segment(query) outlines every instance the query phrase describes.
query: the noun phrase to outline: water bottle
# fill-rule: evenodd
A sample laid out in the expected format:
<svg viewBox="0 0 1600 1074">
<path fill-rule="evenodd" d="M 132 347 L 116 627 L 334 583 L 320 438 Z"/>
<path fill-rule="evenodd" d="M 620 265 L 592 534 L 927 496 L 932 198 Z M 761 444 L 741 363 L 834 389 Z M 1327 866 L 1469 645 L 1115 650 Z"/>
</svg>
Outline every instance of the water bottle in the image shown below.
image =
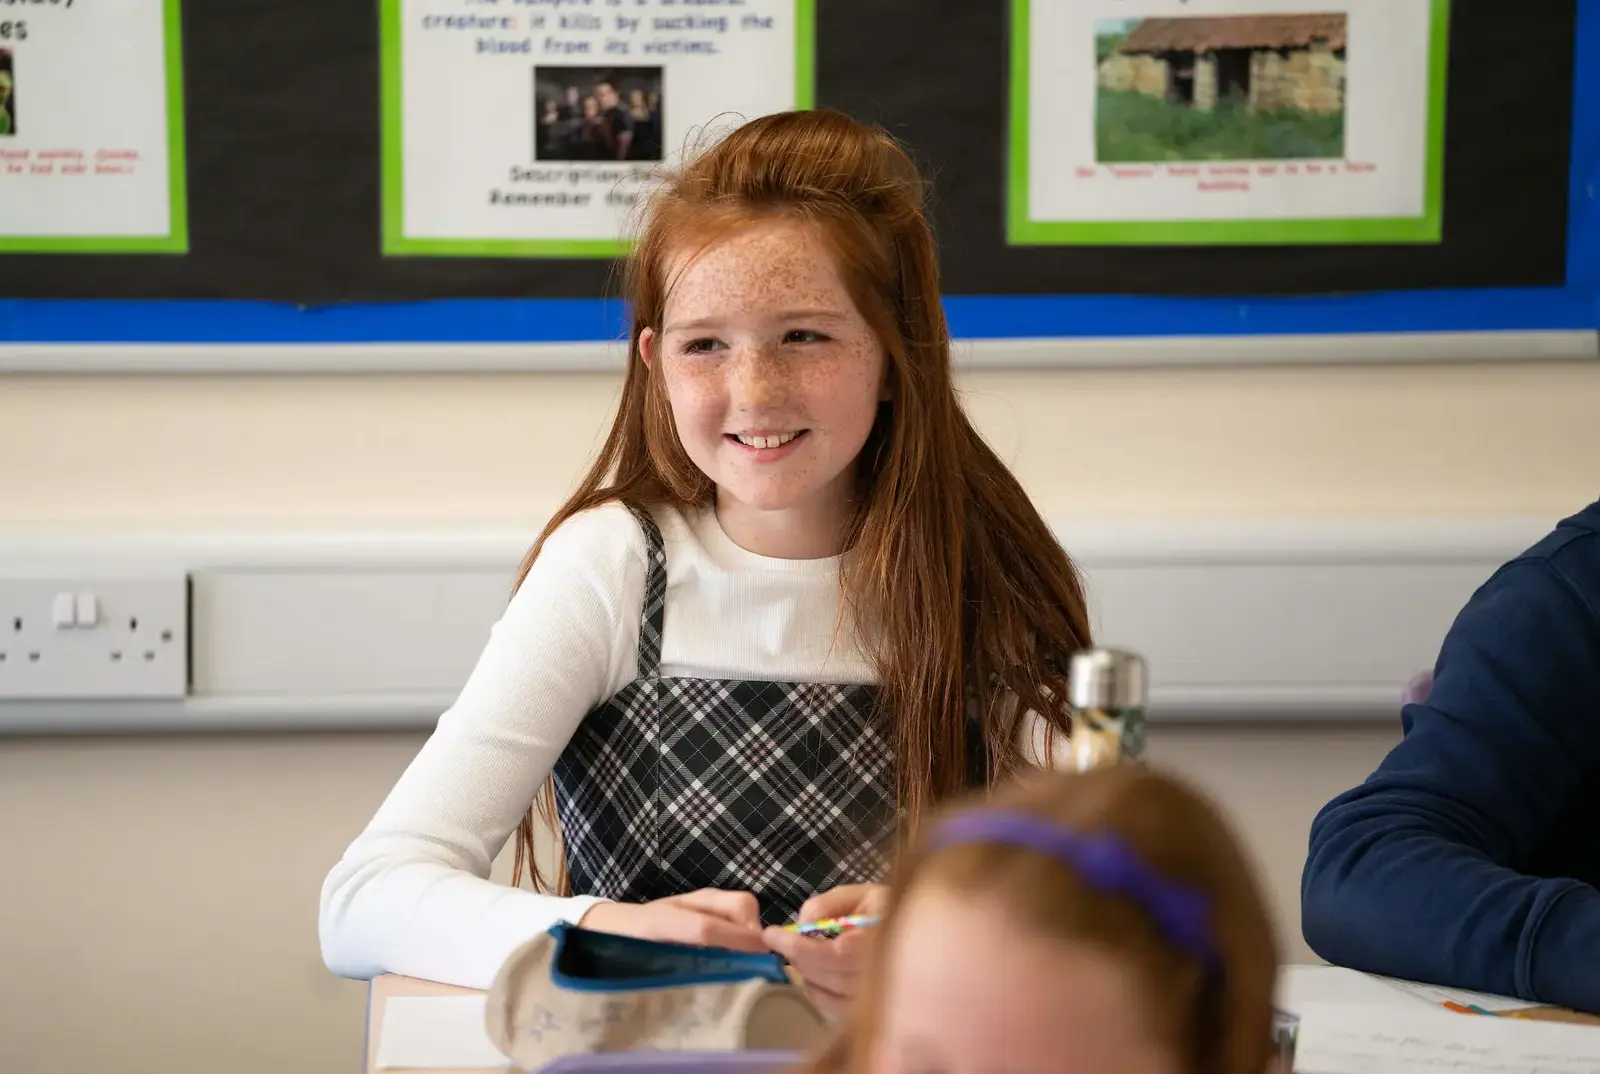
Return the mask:
<svg viewBox="0 0 1600 1074">
<path fill-rule="evenodd" d="M 1069 700 L 1073 724 L 1068 745 L 1073 767 L 1080 772 L 1104 766 L 1142 761 L 1145 750 L 1145 709 L 1147 701 L 1147 669 L 1143 657 L 1124 649 L 1098 648 L 1077 652 L 1069 666 Z"/>
</svg>

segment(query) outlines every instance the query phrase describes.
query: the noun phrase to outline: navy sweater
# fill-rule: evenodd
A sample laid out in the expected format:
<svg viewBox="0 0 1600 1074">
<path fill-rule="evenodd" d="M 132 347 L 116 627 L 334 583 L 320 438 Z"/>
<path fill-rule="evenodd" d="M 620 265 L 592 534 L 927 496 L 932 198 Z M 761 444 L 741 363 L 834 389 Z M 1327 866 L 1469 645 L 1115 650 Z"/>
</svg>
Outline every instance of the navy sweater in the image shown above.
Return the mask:
<svg viewBox="0 0 1600 1074">
<path fill-rule="evenodd" d="M 1600 506 L 1599 501 L 1563 523 L 1533 548 L 1498 570 L 1473 596 L 1444 639 L 1428 700 L 1402 710 L 1403 739 L 1364 783 L 1330 802 L 1314 820 L 1302 887 L 1303 933 L 1308 944 L 1325 960 L 1357 969 L 1600 1012 L 1600 591 Z"/>
</svg>

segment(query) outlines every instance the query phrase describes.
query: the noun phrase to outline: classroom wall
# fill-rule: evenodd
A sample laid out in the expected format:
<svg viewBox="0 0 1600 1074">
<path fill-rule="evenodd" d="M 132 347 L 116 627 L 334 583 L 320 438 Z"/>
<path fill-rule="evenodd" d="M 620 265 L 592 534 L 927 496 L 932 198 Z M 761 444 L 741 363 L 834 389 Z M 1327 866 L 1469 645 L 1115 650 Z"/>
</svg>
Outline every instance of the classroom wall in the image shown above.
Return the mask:
<svg viewBox="0 0 1600 1074">
<path fill-rule="evenodd" d="M 0 1038 L 0 1069 L 10 1074 L 226 1070 L 240 1074 L 344 1074 L 360 1069 L 363 987 L 328 976 L 315 947 L 316 894 L 323 874 L 421 742 L 417 733 L 0 740 Z M 0 378 L 0 532 L 535 526 L 560 495 L 595 442 L 614 392 L 611 378 L 543 376 L 378 377 L 340 378 Z M 1273 515 L 1563 515 L 1600 495 L 1600 364 L 1460 367 L 1149 371 L 982 374 L 965 382 L 973 412 L 1052 517 L 1245 518 Z M 1307 825 L 1318 805 L 1371 769 L 1398 732 L 1384 725 L 1158 727 L 1153 752 L 1198 778 L 1224 801 L 1248 835 L 1276 904 L 1291 957 L 1307 957 L 1298 937 L 1296 890 Z"/>
<path fill-rule="evenodd" d="M 569 375 L 479 376 L 0 378 L 0 529 L 250 528 L 537 525 L 558 501 L 597 442 L 613 401 L 616 378 Z M 963 382 L 978 422 L 1052 517 L 1244 517 L 1275 515 L 1541 514 L 1588 502 L 1596 492 L 1600 366 L 1594 363 L 1507 365 L 985 373 Z"/>
</svg>

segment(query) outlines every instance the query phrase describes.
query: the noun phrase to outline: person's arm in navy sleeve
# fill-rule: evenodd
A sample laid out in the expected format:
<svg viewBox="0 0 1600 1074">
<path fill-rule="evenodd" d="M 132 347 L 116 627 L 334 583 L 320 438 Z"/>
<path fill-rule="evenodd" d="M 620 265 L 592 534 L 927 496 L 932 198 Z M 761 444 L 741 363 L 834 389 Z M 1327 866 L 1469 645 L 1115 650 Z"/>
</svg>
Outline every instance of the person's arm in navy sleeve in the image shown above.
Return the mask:
<svg viewBox="0 0 1600 1074">
<path fill-rule="evenodd" d="M 1303 932 L 1308 945 L 1329 962 L 1373 972 L 1600 1012 L 1600 891 L 1575 879 L 1540 879 L 1521 873 L 1555 821 L 1600 769 L 1600 608 L 1560 570 L 1560 559 L 1524 558 L 1503 567 L 1469 602 L 1446 637 L 1428 699 L 1403 710 L 1404 737 L 1365 783 L 1328 803 L 1313 823 L 1302 889 Z"/>
</svg>

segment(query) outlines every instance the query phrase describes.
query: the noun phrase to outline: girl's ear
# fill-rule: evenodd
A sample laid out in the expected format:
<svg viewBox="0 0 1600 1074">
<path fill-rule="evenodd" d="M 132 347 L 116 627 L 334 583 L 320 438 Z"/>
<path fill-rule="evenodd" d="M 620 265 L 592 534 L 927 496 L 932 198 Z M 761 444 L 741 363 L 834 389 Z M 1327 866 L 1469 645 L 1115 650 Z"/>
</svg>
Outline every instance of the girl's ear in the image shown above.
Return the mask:
<svg viewBox="0 0 1600 1074">
<path fill-rule="evenodd" d="M 646 366 L 653 366 L 658 338 L 656 334 L 652 328 L 646 327 L 640 331 L 638 339 L 638 348 L 640 356 Z"/>
</svg>

